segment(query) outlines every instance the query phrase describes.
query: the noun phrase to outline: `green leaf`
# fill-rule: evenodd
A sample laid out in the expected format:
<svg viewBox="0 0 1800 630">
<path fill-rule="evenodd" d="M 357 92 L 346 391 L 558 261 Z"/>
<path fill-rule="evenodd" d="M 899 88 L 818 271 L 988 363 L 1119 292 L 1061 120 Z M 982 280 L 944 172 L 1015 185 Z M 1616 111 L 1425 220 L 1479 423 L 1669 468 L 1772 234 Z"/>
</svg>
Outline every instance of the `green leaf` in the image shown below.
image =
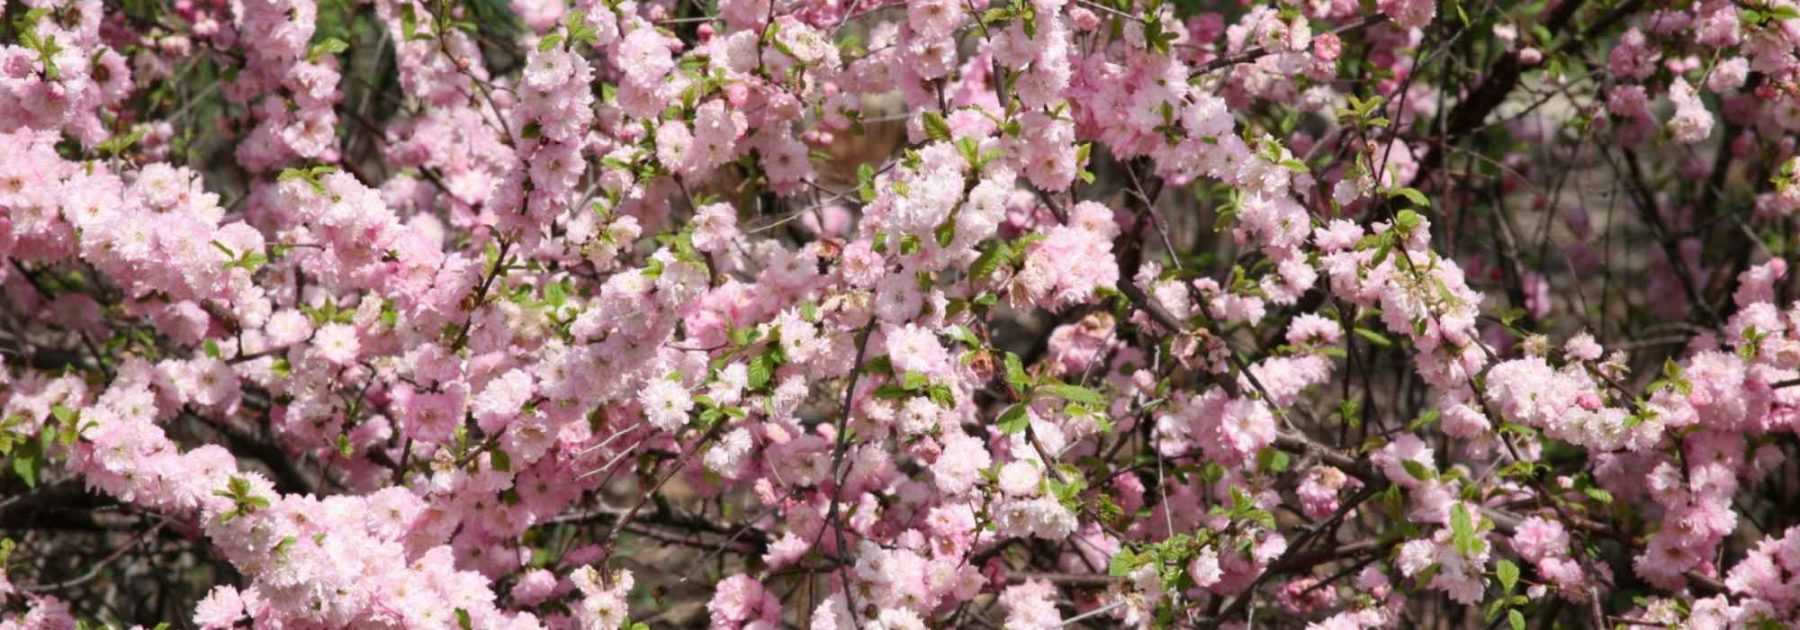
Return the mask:
<svg viewBox="0 0 1800 630">
<path fill-rule="evenodd" d="M 956 405 L 953 391 L 946 385 L 938 384 L 927 387 L 925 393 L 933 402 L 944 408 L 952 408 Z"/>
<path fill-rule="evenodd" d="M 955 239 L 956 232 L 955 217 L 948 218 L 940 225 L 936 229 L 934 233 L 936 242 L 942 247 L 948 248 Z"/>
<path fill-rule="evenodd" d="M 589 24 L 586 11 L 577 10 L 569 13 L 564 20 L 564 25 L 568 32 L 570 41 L 586 43 L 591 47 L 598 43 L 598 30 Z"/>
<path fill-rule="evenodd" d="M 472 623 L 470 614 L 466 609 L 460 608 L 456 608 L 454 612 L 458 625 L 461 630 L 472 630 Z"/>
<path fill-rule="evenodd" d="M 1360 399 L 1347 399 L 1339 403 L 1337 413 L 1342 421 L 1352 428 L 1359 428 L 1362 424 L 1362 404 Z"/>
<path fill-rule="evenodd" d="M 770 27 L 766 34 L 765 40 L 779 52 L 798 62 L 800 57 L 787 42 L 778 36 L 779 28 L 779 23 L 773 23 Z"/>
<path fill-rule="evenodd" d="M 1390 190 L 1388 194 L 1392 197 L 1396 196 L 1403 197 L 1415 205 L 1421 207 L 1431 207 L 1428 198 L 1420 191 L 1415 188 L 1409 187 L 1401 187 Z"/>
<path fill-rule="evenodd" d="M 741 348 L 749 344 L 753 338 L 752 336 L 755 332 L 754 327 L 736 327 L 727 322 L 728 330 L 727 336 L 732 348 Z"/>
<path fill-rule="evenodd" d="M 1000 241 L 993 241 L 988 248 L 984 249 L 974 262 L 970 272 L 972 277 L 977 280 L 985 279 L 993 275 L 1001 265 L 1010 262 L 1014 254 L 1013 250 L 1007 243 Z"/>
<path fill-rule="evenodd" d="M 1421 215 L 1414 211 L 1409 209 L 1400 211 L 1396 216 L 1396 224 L 1402 231 L 1410 233 L 1414 230 L 1421 224 L 1423 219 Z"/>
<path fill-rule="evenodd" d="M 215 340 L 207 339 L 203 345 L 203 349 L 207 357 L 214 359 L 219 359 L 221 355 L 221 351 Z"/>
<path fill-rule="evenodd" d="M 863 374 L 877 374 L 892 375 L 893 373 L 891 358 L 886 355 L 878 355 L 867 360 L 862 367 Z"/>
<path fill-rule="evenodd" d="M 248 271 L 253 272 L 268 262 L 268 257 L 261 252 L 247 251 L 238 259 L 227 264 L 227 268 L 242 268 Z"/>
<path fill-rule="evenodd" d="M 1009 351 L 1004 357 L 1005 376 L 1009 385 L 1015 390 L 1022 393 L 1030 389 L 1030 381 L 1022 365 L 1022 361 L 1018 355 Z"/>
<path fill-rule="evenodd" d="M 1407 431 L 1418 431 L 1436 422 L 1441 416 L 1441 411 L 1437 409 L 1428 409 L 1408 424 Z"/>
<path fill-rule="evenodd" d="M 1109 563 L 1108 574 L 1113 577 L 1124 577 L 1144 564 L 1139 555 L 1129 549 L 1122 549 L 1113 556 Z"/>
<path fill-rule="evenodd" d="M 902 375 L 901 381 L 902 387 L 909 391 L 917 391 L 925 387 L 929 384 L 929 378 L 925 375 L 921 373 L 909 371 Z"/>
<path fill-rule="evenodd" d="M 1044 485 L 1050 495 L 1055 498 L 1064 506 L 1073 512 L 1081 510 L 1080 494 L 1086 489 L 1086 480 L 1080 475 L 1078 470 L 1070 469 L 1064 469 L 1069 478 L 1066 482 L 1058 481 L 1053 477 L 1044 479 Z"/>
<path fill-rule="evenodd" d="M 1600 503 L 1610 505 L 1613 501 L 1613 497 L 1610 492 L 1604 489 L 1595 487 L 1586 487 L 1583 491 L 1587 496 Z"/>
<path fill-rule="evenodd" d="M 39 442 L 28 440 L 20 445 L 14 452 L 12 456 L 12 469 L 24 482 L 28 488 L 34 489 L 37 484 L 42 456 L 42 447 Z"/>
<path fill-rule="evenodd" d="M 544 296 L 543 300 L 544 304 L 549 306 L 554 309 L 559 308 L 567 303 L 567 290 L 561 282 L 555 282 L 547 285 L 544 290 Z"/>
<path fill-rule="evenodd" d="M 944 329 L 944 333 L 950 338 L 972 348 L 978 348 L 983 345 L 980 339 L 969 329 L 965 326 L 954 324 Z"/>
<path fill-rule="evenodd" d="M 1002 412 L 997 423 L 999 428 L 1005 433 L 1010 434 L 1022 432 L 1028 427 L 1029 419 L 1026 406 L 1021 403 L 1015 403 Z"/>
<path fill-rule="evenodd" d="M 1369 264 L 1371 268 L 1380 266 L 1388 258 L 1391 253 L 1393 245 L 1391 239 L 1383 239 L 1375 254 L 1372 258 Z"/>
<path fill-rule="evenodd" d="M 1490 623 L 1498 619 L 1501 613 L 1506 608 L 1506 597 L 1500 597 L 1492 600 L 1484 607 L 1483 619 Z"/>
<path fill-rule="evenodd" d="M 1358 335 L 1371 343 L 1381 347 L 1392 347 L 1394 342 L 1386 336 L 1373 330 L 1361 327 L 1355 327 L 1354 332 Z"/>
<path fill-rule="evenodd" d="M 510 456 L 503 448 L 494 448 L 490 450 L 490 460 L 493 470 L 505 472 L 512 470 Z"/>
<path fill-rule="evenodd" d="M 877 195 L 874 185 L 875 169 L 870 165 L 865 163 L 858 166 L 857 171 L 857 191 L 859 199 L 864 203 L 871 203 L 876 199 Z"/>
<path fill-rule="evenodd" d="M 967 136 L 956 139 L 955 145 L 966 161 L 972 169 L 979 170 L 983 165 L 979 151 L 979 146 L 977 140 L 972 137 Z"/>
<path fill-rule="evenodd" d="M 949 141 L 951 137 L 951 129 L 943 115 L 932 111 L 928 111 L 923 114 L 923 125 L 928 138 L 934 141 Z"/>
<path fill-rule="evenodd" d="M 403 39 L 405 41 L 413 41 L 417 35 L 417 19 L 414 7 L 411 3 L 400 3 L 400 16 Z"/>
<path fill-rule="evenodd" d="M 277 558 L 283 558 L 288 551 L 292 549 L 297 542 L 297 538 L 293 536 L 284 536 L 272 549 L 271 554 Z"/>
<path fill-rule="evenodd" d="M 1453 508 L 1451 519 L 1452 538 L 1454 546 L 1460 554 L 1466 557 L 1476 555 L 1484 543 L 1479 538 L 1476 533 L 1472 518 L 1462 503 L 1457 503 Z"/>
<path fill-rule="evenodd" d="M 128 150 L 138 142 L 146 135 L 145 128 L 137 127 L 128 133 L 116 135 L 103 142 L 97 147 L 100 152 L 105 155 L 116 157 Z"/>
<path fill-rule="evenodd" d="M 336 55 L 348 50 L 349 44 L 341 39 L 334 37 L 328 37 L 318 43 L 313 45 L 308 56 L 308 60 L 315 63 L 321 58 L 328 55 Z"/>
<path fill-rule="evenodd" d="M 759 390 L 766 386 L 771 380 L 774 367 L 773 357 L 766 352 L 752 360 L 748 366 L 748 386 L 753 390 Z"/>
<path fill-rule="evenodd" d="M 1208 462 L 1200 468 L 1200 478 L 1208 484 L 1212 484 L 1216 483 L 1224 477 L 1225 471 L 1222 465 L 1215 462 Z"/>
<path fill-rule="evenodd" d="M 1411 459 L 1403 459 L 1401 462 L 1402 466 L 1408 474 L 1416 479 L 1423 481 L 1430 481 L 1437 478 L 1437 473 L 1429 468 L 1419 461 Z"/>
<path fill-rule="evenodd" d="M 1512 630 L 1525 630 L 1526 626 L 1526 622 L 1523 613 L 1516 609 L 1508 610 L 1508 621 Z"/>
<path fill-rule="evenodd" d="M 1280 473 L 1286 471 L 1290 464 L 1290 456 L 1286 452 L 1276 448 L 1270 447 L 1264 449 L 1258 453 L 1258 466 L 1267 473 Z"/>
<path fill-rule="evenodd" d="M 321 166 L 313 168 L 286 168 L 278 176 L 278 182 L 283 183 L 294 181 L 304 181 L 318 194 L 325 194 L 326 188 L 320 178 L 323 174 L 328 174 L 334 170 L 330 167 Z"/>
<path fill-rule="evenodd" d="M 1520 573 L 1518 566 L 1509 560 L 1503 558 L 1498 560 L 1496 566 L 1496 574 L 1504 592 L 1510 594 L 1516 586 Z"/>
<path fill-rule="evenodd" d="M 1093 389 L 1076 385 L 1060 383 L 1051 383 L 1042 386 L 1040 390 L 1065 400 L 1096 406 L 1106 406 L 1107 398 L 1101 393 Z"/>
</svg>

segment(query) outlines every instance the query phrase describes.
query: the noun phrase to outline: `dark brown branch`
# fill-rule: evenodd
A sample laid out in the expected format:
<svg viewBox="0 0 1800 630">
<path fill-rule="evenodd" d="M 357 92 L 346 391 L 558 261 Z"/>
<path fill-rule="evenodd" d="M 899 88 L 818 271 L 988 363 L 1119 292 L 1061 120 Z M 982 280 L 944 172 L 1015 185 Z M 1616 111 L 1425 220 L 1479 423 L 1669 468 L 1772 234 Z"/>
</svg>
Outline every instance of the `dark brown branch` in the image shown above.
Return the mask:
<svg viewBox="0 0 1800 630">
<path fill-rule="evenodd" d="M 1482 82 L 1451 110 L 1439 141 L 1433 143 L 1419 164 L 1411 185 L 1416 187 L 1427 181 L 1442 164 L 1445 157 L 1443 147 L 1456 145 L 1482 126 L 1487 117 L 1504 102 L 1518 85 L 1526 67 L 1520 59 L 1520 50 L 1506 52 L 1490 69 Z M 1590 43 L 1594 35 L 1635 10 L 1643 0 L 1630 0 L 1591 25 L 1577 38 L 1566 40 L 1552 51 L 1551 55 L 1569 52 L 1572 48 Z M 1543 24 L 1552 35 L 1560 35 L 1583 3 L 1579 0 L 1562 0 Z"/>
</svg>

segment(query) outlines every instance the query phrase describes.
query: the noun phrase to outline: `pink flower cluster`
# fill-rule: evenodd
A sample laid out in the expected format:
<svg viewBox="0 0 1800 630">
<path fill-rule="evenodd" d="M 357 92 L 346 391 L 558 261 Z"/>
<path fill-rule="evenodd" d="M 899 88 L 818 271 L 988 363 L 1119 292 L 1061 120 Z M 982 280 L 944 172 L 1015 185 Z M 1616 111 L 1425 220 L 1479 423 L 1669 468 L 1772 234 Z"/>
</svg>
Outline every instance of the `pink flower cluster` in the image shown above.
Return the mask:
<svg viewBox="0 0 1800 630">
<path fill-rule="evenodd" d="M 1778 509 L 1800 416 L 1800 312 L 1788 266 L 1800 189 L 1800 12 L 1790 0 L 1748 6 L 1711 1 L 1590 16 L 1570 0 L 1499 16 L 1417 0 L 1251 4 L 1086 1 L 922 2 L 517 0 L 495 3 L 186 0 L 152 8 L 76 0 L 11 2 L 0 66 L 0 448 L 7 462 L 0 524 L 61 488 L 156 525 L 93 572 L 110 580 L 181 544 L 228 567 L 180 621 L 203 628 L 630 628 L 683 615 L 716 628 L 1054 628 L 1083 621 L 1139 627 L 1402 627 L 1462 606 L 1518 628 L 1527 619 L 1732 627 L 1800 621 L 1800 536 Z M 66 537 L 0 534 L 0 629 L 69 627 L 97 618 L 92 598 L 60 593 L 51 563 L 6 558 L 70 553 Z M 1612 169 L 1620 212 L 1563 197 L 1567 162 Z M 703 575 L 704 605 L 670 606 L 661 597 Z M 1440 63 L 1463 49 L 1482 51 L 1480 73 Z"/>
</svg>

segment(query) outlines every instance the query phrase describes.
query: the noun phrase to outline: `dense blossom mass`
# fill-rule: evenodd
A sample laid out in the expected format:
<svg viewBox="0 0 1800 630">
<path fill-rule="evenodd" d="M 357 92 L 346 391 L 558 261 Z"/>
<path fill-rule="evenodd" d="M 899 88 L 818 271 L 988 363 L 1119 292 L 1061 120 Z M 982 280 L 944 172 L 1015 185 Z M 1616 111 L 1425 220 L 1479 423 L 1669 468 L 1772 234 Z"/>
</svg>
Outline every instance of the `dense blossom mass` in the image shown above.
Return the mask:
<svg viewBox="0 0 1800 630">
<path fill-rule="evenodd" d="M 1793 0 L 1424 0 L 1233 2 L 1142 0 L 7 0 L 0 30 L 0 630 L 90 627 L 592 629 L 686 626 L 844 630 L 944 627 L 1615 627 L 1774 628 L 1800 620 L 1800 308 L 1791 271 L 1800 198 L 1800 5 Z"/>
</svg>

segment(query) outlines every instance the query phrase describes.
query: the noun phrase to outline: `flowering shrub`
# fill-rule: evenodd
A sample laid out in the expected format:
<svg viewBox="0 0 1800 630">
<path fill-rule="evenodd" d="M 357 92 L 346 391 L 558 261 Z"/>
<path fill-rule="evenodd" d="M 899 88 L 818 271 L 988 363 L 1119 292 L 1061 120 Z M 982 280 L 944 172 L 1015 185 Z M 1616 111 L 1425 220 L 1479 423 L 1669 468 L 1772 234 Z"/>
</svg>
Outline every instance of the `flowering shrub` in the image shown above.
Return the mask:
<svg viewBox="0 0 1800 630">
<path fill-rule="evenodd" d="M 6 1 L 0 40 L 0 629 L 171 623 L 172 627 L 608 628 L 705 624 L 718 628 L 1135 627 L 1783 627 L 1800 621 L 1800 469 L 1800 308 L 1789 273 L 1800 194 L 1800 5 L 1793 0 L 1215 3 L 1154 0 L 510 0 Z"/>
</svg>

